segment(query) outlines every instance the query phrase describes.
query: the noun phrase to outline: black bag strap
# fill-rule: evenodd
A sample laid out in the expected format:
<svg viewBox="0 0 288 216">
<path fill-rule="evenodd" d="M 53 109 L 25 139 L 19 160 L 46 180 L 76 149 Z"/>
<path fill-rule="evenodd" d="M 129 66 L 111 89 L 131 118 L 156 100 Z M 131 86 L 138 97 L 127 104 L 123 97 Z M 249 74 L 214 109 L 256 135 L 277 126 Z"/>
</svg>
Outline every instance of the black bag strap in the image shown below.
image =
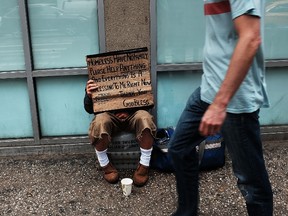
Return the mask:
<svg viewBox="0 0 288 216">
<path fill-rule="evenodd" d="M 201 162 L 204 154 L 206 142 L 206 140 L 203 140 L 199 145 L 198 153 L 199 161 L 199 167 L 201 164 Z"/>
</svg>

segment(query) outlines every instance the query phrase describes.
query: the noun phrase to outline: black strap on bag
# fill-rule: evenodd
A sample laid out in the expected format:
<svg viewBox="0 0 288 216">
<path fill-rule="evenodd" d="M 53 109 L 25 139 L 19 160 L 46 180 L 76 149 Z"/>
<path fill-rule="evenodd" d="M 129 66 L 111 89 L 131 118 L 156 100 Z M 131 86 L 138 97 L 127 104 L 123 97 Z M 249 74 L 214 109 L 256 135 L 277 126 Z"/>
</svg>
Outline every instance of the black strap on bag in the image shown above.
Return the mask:
<svg viewBox="0 0 288 216">
<path fill-rule="evenodd" d="M 150 168 L 158 170 L 163 172 L 167 172 L 169 173 L 174 172 L 174 169 L 172 159 L 168 151 L 168 144 L 172 135 L 174 131 L 174 127 L 169 127 L 167 128 L 162 128 L 157 130 L 156 137 L 155 141 L 153 145 L 153 150 L 151 155 Z"/>
<path fill-rule="evenodd" d="M 210 170 L 222 167 L 225 165 L 225 146 L 222 135 L 220 134 L 215 134 L 215 135 L 207 137 L 206 139 L 199 144 L 198 148 L 199 160 L 199 164 L 200 170 Z"/>
</svg>

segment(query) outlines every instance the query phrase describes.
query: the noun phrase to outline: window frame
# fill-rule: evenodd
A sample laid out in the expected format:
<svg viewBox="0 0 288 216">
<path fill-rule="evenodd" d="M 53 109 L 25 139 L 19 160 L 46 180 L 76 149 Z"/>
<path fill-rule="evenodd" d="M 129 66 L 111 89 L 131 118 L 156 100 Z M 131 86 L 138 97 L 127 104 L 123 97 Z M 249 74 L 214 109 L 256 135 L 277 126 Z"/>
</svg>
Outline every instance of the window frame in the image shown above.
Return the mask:
<svg viewBox="0 0 288 216">
<path fill-rule="evenodd" d="M 56 69 L 34 70 L 33 67 L 32 55 L 31 36 L 29 32 L 28 6 L 28 0 L 18 0 L 19 10 L 19 14 L 21 22 L 21 26 L 23 46 L 24 54 L 25 66 L 25 70 L 4 72 L 0 72 L 0 79 L 15 79 L 19 78 L 26 79 L 28 90 L 29 99 L 31 116 L 33 135 L 33 137 L 31 138 L 8 139 L 0 140 L 1 144 L 0 147 L 7 147 L 39 145 L 56 144 L 90 143 L 87 136 L 84 136 L 41 137 L 39 116 L 37 104 L 35 84 L 35 79 L 38 77 L 80 76 L 87 75 L 87 67 L 72 68 Z M 105 46 L 106 48 L 105 39 L 104 12 L 104 4 L 103 0 L 94 0 L 98 2 L 97 3 L 98 29 L 99 47 L 99 52 L 105 52 Z"/>
</svg>

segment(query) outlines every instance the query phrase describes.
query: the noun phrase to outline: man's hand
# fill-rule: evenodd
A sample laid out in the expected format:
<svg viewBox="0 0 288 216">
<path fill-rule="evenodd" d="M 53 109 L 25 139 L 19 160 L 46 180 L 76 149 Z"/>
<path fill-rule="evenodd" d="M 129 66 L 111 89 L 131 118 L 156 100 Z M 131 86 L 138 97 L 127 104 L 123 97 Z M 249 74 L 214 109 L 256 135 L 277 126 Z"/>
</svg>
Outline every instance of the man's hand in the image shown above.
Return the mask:
<svg viewBox="0 0 288 216">
<path fill-rule="evenodd" d="M 86 90 L 87 94 L 91 99 L 92 97 L 92 92 L 98 88 L 97 84 L 92 80 L 88 80 L 86 84 Z"/>
<path fill-rule="evenodd" d="M 213 135 L 220 131 L 222 125 L 226 117 L 226 108 L 219 106 L 213 103 L 208 107 L 208 108 L 203 116 L 199 127 L 199 131 L 202 136 L 208 136 Z"/>
</svg>

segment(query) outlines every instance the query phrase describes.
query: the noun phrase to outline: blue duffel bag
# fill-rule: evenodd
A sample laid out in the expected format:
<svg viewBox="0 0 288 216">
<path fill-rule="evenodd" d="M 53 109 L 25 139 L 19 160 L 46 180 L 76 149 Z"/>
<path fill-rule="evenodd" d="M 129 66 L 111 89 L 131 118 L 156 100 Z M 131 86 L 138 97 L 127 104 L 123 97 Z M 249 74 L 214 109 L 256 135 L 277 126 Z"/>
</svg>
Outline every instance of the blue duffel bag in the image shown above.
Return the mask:
<svg viewBox="0 0 288 216">
<path fill-rule="evenodd" d="M 199 166 L 200 170 L 210 170 L 222 167 L 225 165 L 225 146 L 223 140 L 222 134 L 216 134 L 208 137 L 202 142 L 196 148 L 199 154 Z M 173 127 L 164 128 L 158 129 L 156 135 L 156 139 L 153 145 L 153 149 L 151 157 L 150 166 L 153 170 L 154 169 L 165 172 L 173 172 L 174 170 L 173 163 L 171 157 L 168 152 L 168 144 L 172 135 L 173 135 L 174 129 Z"/>
<path fill-rule="evenodd" d="M 210 170 L 219 168 L 224 166 L 225 164 L 225 146 L 222 135 L 220 134 L 215 134 L 215 135 L 207 137 L 204 141 L 201 142 L 197 148 L 199 155 L 199 165 L 201 170 Z"/>
</svg>

